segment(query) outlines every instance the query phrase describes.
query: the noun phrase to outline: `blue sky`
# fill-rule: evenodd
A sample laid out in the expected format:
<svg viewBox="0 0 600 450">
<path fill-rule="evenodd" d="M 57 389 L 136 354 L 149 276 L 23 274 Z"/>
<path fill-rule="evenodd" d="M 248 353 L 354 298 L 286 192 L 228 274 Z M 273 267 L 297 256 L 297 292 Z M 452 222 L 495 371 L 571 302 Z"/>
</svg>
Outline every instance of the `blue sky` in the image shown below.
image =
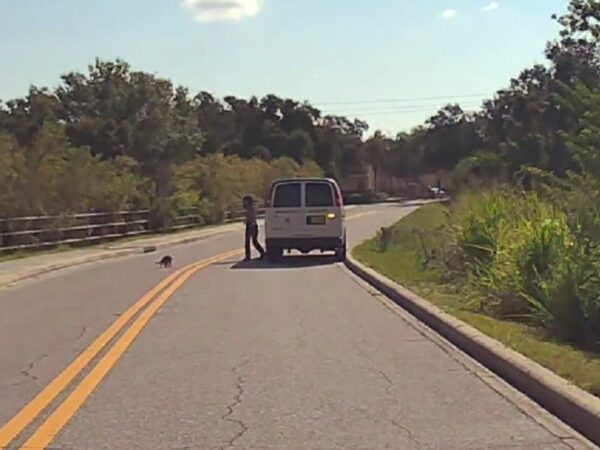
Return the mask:
<svg viewBox="0 0 600 450">
<path fill-rule="evenodd" d="M 476 108 L 484 98 L 503 86 L 524 67 L 544 62 L 543 52 L 546 42 L 556 36 L 558 28 L 549 16 L 566 11 L 568 0 L 314 0 L 0 0 L 0 98 L 5 100 L 26 94 L 29 85 L 56 87 L 60 75 L 71 70 L 83 70 L 98 57 L 106 59 L 123 58 L 136 69 L 153 72 L 189 87 L 192 92 L 207 90 L 217 95 L 260 96 L 270 93 L 309 101 L 325 111 L 359 117 L 387 132 L 406 130 L 420 123 L 439 107 L 451 100 L 462 102 L 467 110 Z"/>
</svg>

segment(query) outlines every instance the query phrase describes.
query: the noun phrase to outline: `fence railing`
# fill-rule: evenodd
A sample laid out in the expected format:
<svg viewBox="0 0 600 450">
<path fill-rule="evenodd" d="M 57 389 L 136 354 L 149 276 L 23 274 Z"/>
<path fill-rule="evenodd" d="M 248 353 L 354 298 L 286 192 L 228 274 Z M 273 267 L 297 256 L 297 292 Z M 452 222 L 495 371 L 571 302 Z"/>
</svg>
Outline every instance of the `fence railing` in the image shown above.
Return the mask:
<svg viewBox="0 0 600 450">
<path fill-rule="evenodd" d="M 11 252 L 19 250 L 34 250 L 66 245 L 86 245 L 129 237 L 133 237 L 151 233 L 175 231 L 194 228 L 205 224 L 197 209 L 192 208 L 185 211 L 174 219 L 174 224 L 168 228 L 152 229 L 151 224 L 151 210 L 125 211 L 106 213 L 89 213 L 52 216 L 37 216 L 8 218 L 0 219 L 0 252 Z M 227 212 L 224 222 L 235 222 L 243 217 L 243 210 Z"/>
</svg>

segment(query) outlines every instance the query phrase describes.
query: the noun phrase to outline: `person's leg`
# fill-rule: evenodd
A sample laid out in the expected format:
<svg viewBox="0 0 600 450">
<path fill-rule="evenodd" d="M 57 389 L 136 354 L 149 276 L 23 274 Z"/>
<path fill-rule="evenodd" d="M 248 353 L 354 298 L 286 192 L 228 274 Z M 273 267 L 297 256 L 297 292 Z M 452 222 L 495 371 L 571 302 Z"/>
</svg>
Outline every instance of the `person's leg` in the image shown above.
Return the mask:
<svg viewBox="0 0 600 450">
<path fill-rule="evenodd" d="M 245 233 L 245 259 L 250 261 L 251 257 L 251 251 L 250 244 L 252 236 L 252 232 L 251 227 L 250 225 L 246 224 Z"/>
<path fill-rule="evenodd" d="M 253 227 L 252 237 L 252 241 L 255 248 L 259 253 L 263 258 L 265 254 L 265 251 L 258 240 L 258 234 L 259 228 L 258 230 L 258 225 L 255 224 Z"/>
</svg>

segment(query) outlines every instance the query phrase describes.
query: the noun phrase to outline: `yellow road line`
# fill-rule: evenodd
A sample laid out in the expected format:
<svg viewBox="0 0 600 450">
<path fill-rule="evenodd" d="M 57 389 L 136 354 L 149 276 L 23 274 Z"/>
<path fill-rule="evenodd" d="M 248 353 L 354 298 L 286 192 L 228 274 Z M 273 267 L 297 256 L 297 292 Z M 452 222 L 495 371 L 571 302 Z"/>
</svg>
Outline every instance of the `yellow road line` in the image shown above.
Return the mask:
<svg viewBox="0 0 600 450">
<path fill-rule="evenodd" d="M 178 270 L 164 279 L 128 309 L 65 369 L 55 378 L 32 400 L 24 407 L 10 420 L 0 428 L 0 448 L 5 448 L 38 416 L 107 345 L 125 326 L 135 315 L 151 301 L 166 287 L 192 267 L 205 262 L 201 261 Z M 222 257 L 233 256 L 238 250 L 221 255 Z M 213 261 L 214 257 L 205 261 Z"/>
<path fill-rule="evenodd" d="M 197 264 L 189 268 L 158 296 L 156 300 L 148 306 L 101 359 L 98 363 L 54 412 L 50 415 L 21 448 L 22 450 L 30 448 L 45 449 L 82 405 L 118 361 L 151 319 L 166 301 L 195 273 L 213 263 L 238 253 L 241 251 L 237 250 Z"/>
<path fill-rule="evenodd" d="M 156 312 L 173 294 L 182 285 L 195 273 L 213 263 L 238 254 L 241 250 L 234 250 L 187 266 L 175 272 L 163 280 L 133 305 L 123 314 L 27 405 L 0 429 L 0 448 L 4 448 L 20 434 L 73 380 L 107 345 L 137 313 L 150 303 L 160 293 L 156 299 L 134 322 L 121 338 L 111 347 L 109 351 L 67 398 L 38 429 L 22 448 L 45 448 L 81 406 L 94 389 L 106 375 Z M 347 219 L 352 220 L 375 214 L 375 210 L 354 215 Z"/>
<path fill-rule="evenodd" d="M 349 217 L 350 220 L 356 219 L 367 216 L 372 215 L 376 213 L 376 211 L 370 211 L 368 212 L 360 213 Z"/>
</svg>

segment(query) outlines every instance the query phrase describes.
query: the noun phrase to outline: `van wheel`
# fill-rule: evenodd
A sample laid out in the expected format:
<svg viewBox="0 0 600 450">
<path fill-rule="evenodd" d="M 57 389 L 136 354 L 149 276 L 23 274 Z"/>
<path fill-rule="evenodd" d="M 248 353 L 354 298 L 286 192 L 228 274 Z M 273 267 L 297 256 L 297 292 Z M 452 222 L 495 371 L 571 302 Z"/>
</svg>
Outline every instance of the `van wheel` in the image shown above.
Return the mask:
<svg viewBox="0 0 600 450">
<path fill-rule="evenodd" d="M 281 260 L 283 257 L 284 248 L 269 246 L 267 248 L 267 258 L 269 261 L 273 261 L 273 262 Z"/>
<path fill-rule="evenodd" d="M 339 262 L 345 262 L 346 260 L 346 256 L 347 252 L 346 248 L 346 244 L 344 243 L 342 246 L 337 249 L 336 250 L 336 260 Z"/>
</svg>

